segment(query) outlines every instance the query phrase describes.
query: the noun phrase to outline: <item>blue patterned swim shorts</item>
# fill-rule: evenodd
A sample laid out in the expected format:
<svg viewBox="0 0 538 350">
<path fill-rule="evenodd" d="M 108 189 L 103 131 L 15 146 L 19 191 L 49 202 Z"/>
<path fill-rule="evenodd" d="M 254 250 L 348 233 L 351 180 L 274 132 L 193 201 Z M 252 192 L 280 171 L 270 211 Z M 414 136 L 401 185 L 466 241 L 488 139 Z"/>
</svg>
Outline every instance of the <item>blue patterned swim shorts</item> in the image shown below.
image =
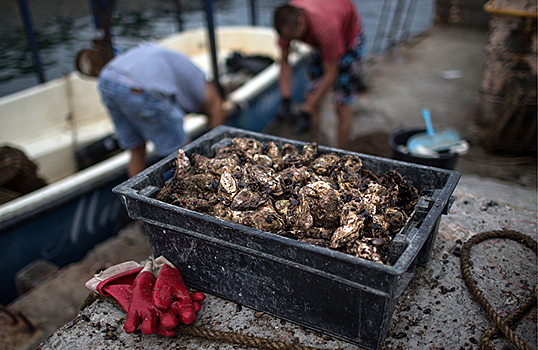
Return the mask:
<svg viewBox="0 0 538 350">
<path fill-rule="evenodd" d="M 352 45 L 339 60 L 340 70 L 334 89 L 334 94 L 333 99 L 337 104 L 346 105 L 352 103 L 361 86 L 361 75 L 363 66 L 362 59 L 364 48 L 364 35 L 359 33 Z M 312 92 L 318 85 L 323 74 L 323 68 L 320 50 L 314 50 L 310 56 L 308 62 L 308 73 L 310 80 L 307 92 Z"/>
</svg>

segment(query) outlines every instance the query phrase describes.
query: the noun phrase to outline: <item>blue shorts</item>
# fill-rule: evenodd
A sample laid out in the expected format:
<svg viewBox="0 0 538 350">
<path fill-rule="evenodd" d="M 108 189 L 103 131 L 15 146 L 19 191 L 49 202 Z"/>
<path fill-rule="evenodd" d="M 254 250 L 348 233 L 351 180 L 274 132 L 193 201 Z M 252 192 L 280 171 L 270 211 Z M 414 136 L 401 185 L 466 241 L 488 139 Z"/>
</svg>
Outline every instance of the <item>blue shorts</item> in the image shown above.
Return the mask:
<svg viewBox="0 0 538 350">
<path fill-rule="evenodd" d="M 143 141 L 150 141 L 154 144 L 157 156 L 165 156 L 177 150 L 187 142 L 187 137 L 183 128 L 183 119 L 185 112 L 173 102 L 169 97 L 156 93 L 141 91 L 107 79 L 100 78 L 98 86 L 103 102 L 107 107 L 116 129 L 119 146 L 124 149 L 131 149 L 141 145 Z"/>
<path fill-rule="evenodd" d="M 342 105 L 350 104 L 355 98 L 361 86 L 361 81 L 360 77 L 362 73 L 363 64 L 362 59 L 364 48 L 364 36 L 360 33 L 356 38 L 352 45 L 344 54 L 340 59 L 339 63 L 340 69 L 334 89 L 334 94 L 333 98 L 336 103 Z M 318 86 L 323 73 L 323 65 L 320 51 L 315 49 L 308 59 L 308 74 L 311 81 L 306 91 L 311 92 Z"/>
</svg>

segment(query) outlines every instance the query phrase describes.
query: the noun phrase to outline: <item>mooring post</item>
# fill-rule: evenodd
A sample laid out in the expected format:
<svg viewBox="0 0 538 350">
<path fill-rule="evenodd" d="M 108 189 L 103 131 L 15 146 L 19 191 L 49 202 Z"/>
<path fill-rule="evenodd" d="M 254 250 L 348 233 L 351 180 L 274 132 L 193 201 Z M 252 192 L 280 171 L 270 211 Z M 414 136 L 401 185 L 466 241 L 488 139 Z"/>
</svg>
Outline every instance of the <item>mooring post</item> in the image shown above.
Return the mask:
<svg viewBox="0 0 538 350">
<path fill-rule="evenodd" d="M 223 90 L 220 84 L 219 75 L 217 53 L 215 38 L 215 31 L 213 17 L 213 13 L 212 0 L 205 0 L 205 5 L 207 25 L 209 39 L 211 51 L 211 55 L 213 72 L 213 78 L 215 83 L 219 89 L 222 96 Z"/>
<path fill-rule="evenodd" d="M 18 1 L 21 14 L 25 27 L 28 41 L 30 46 L 33 53 L 34 68 L 35 68 L 40 83 L 44 83 L 46 81 L 44 73 L 42 64 L 39 56 L 39 52 L 37 44 L 35 37 L 31 18 L 29 10 L 27 5 L 26 0 L 20 0 Z"/>
</svg>

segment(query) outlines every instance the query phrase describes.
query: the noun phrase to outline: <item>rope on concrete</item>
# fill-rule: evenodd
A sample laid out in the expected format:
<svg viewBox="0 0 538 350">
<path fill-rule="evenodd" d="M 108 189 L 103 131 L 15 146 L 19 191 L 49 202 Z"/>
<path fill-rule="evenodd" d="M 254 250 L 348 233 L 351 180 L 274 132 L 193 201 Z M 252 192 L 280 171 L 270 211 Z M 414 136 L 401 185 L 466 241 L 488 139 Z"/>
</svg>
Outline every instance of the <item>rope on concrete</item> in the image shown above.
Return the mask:
<svg viewBox="0 0 538 350">
<path fill-rule="evenodd" d="M 471 264 L 470 257 L 471 249 L 473 245 L 489 239 L 500 238 L 513 240 L 527 247 L 532 250 L 537 254 L 537 242 L 530 237 L 519 232 L 511 230 L 498 230 L 496 231 L 489 231 L 477 234 L 466 241 L 462 248 L 460 260 L 461 262 L 461 269 L 464 281 L 479 304 L 487 313 L 490 318 L 494 321 L 495 325 L 483 333 L 480 343 L 481 349 L 490 349 L 489 340 L 492 336 L 500 331 L 516 346 L 522 350 L 530 350 L 531 348 L 522 340 L 516 335 L 510 327 L 518 320 L 524 316 L 536 303 L 537 285 L 520 307 L 504 320 L 496 313 L 481 291 L 478 287 L 471 274 L 470 269 Z"/>
<path fill-rule="evenodd" d="M 180 325 L 175 328 L 176 331 L 184 335 L 191 336 L 203 337 L 210 340 L 221 342 L 233 343 L 242 346 L 260 349 L 277 350 L 318 350 L 318 348 L 283 342 L 281 341 L 275 341 L 259 337 L 249 336 L 234 332 L 222 331 L 189 325 L 190 326 Z"/>
<path fill-rule="evenodd" d="M 222 342 L 233 343 L 240 346 L 268 350 L 322 350 L 318 348 L 295 344 L 258 337 L 244 335 L 236 332 L 215 330 L 199 326 L 187 325 L 177 325 L 174 330 L 181 335 L 202 337 L 213 341 Z M 109 296 L 103 296 L 95 292 L 91 292 L 81 306 L 81 311 L 83 310 L 97 300 L 105 300 L 111 304 L 120 311 L 125 312 L 123 309 L 115 299 Z"/>
</svg>

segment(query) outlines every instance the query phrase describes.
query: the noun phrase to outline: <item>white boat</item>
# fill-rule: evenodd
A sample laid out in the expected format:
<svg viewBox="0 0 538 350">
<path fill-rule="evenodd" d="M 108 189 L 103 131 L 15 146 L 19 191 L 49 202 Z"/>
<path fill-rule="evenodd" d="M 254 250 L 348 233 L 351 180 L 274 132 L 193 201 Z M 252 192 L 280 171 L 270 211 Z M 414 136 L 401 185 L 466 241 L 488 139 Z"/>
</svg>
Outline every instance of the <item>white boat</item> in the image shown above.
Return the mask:
<svg viewBox="0 0 538 350">
<path fill-rule="evenodd" d="M 23 151 L 38 166 L 39 174 L 49 185 L 6 203 L 0 206 L 0 274 L 6 282 L 0 288 L 0 303 L 7 304 L 17 296 L 14 281 L 16 272 L 36 259 L 45 259 L 61 266 L 80 259 L 97 243 L 117 233 L 129 220 L 117 196 L 111 192 L 112 188 L 126 179 L 126 167 L 130 156 L 125 151 L 82 170 L 78 169 L 75 153 L 82 148 L 113 133 L 113 126 L 99 97 L 95 80 L 74 72 L 66 76 L 17 93 L 0 98 L 0 131 L 2 143 L 11 145 Z M 273 120 L 280 98 L 278 87 L 279 64 L 273 63 L 227 96 L 225 106 L 230 115 L 226 124 L 254 131 L 261 131 Z M 215 33 L 219 63 L 234 51 L 246 55 L 264 55 L 278 60 L 275 33 L 272 28 L 252 27 L 221 27 Z M 185 53 L 203 70 L 211 75 L 211 61 L 207 30 L 197 29 L 176 34 L 159 42 L 162 46 Z M 300 100 L 304 91 L 306 58 L 309 51 L 307 46 L 298 45 L 290 58 L 294 71 L 293 99 Z M 202 115 L 187 115 L 183 124 L 188 135 L 195 136 L 207 129 L 207 118 Z"/>
</svg>

